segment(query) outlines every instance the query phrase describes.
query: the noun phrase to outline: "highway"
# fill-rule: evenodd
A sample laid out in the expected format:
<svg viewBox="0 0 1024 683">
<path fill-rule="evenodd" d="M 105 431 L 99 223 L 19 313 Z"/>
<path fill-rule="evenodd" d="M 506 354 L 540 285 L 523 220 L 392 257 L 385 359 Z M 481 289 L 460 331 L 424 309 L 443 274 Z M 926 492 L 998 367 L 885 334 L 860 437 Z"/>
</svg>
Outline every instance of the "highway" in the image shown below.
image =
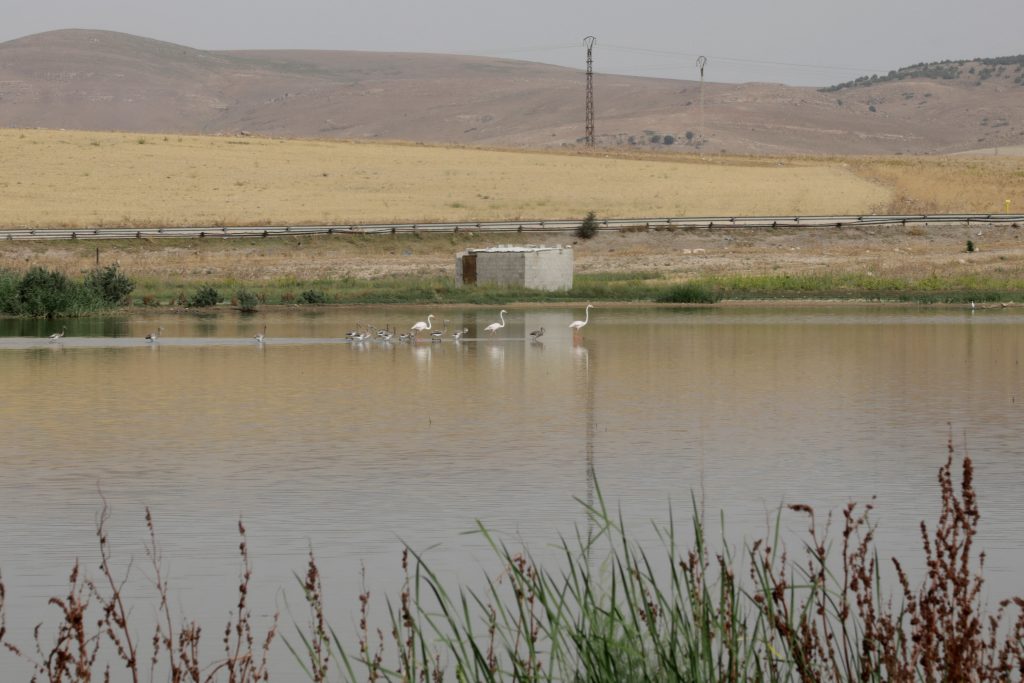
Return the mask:
<svg viewBox="0 0 1024 683">
<path fill-rule="evenodd" d="M 0 241 L 90 239 L 109 240 L 140 239 L 245 238 L 290 235 L 358 235 L 414 233 L 572 233 L 581 225 L 581 219 L 521 221 L 327 225 L 150 227 L 42 228 L 29 229 L 0 228 Z M 1024 214 L 994 214 L 985 214 L 799 216 L 731 216 L 624 218 L 598 220 L 598 230 L 605 231 L 752 229 L 832 229 L 940 224 L 1011 224 L 1024 222 Z"/>
</svg>

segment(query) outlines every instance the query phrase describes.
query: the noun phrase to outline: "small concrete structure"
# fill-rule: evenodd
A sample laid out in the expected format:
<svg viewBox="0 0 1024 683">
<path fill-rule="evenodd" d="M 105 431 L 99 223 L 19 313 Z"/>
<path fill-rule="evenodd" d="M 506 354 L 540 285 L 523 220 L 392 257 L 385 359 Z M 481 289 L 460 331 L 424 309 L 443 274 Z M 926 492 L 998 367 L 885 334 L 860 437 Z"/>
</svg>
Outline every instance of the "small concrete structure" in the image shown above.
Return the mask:
<svg viewBox="0 0 1024 683">
<path fill-rule="evenodd" d="M 482 249 L 471 249 L 456 255 L 456 285 L 489 284 L 523 287 L 548 291 L 566 291 L 572 288 L 574 264 L 572 246 L 551 246 L 499 246 Z"/>
</svg>

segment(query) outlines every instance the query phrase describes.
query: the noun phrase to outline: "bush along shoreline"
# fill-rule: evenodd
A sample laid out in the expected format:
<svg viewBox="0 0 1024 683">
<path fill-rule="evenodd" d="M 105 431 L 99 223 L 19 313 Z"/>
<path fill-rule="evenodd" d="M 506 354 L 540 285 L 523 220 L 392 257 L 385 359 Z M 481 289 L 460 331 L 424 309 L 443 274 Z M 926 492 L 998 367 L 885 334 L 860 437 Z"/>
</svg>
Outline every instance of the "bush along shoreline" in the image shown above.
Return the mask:
<svg viewBox="0 0 1024 683">
<path fill-rule="evenodd" d="M 970 457 L 963 457 L 959 487 L 955 477 L 952 439 L 938 476 L 941 504 L 934 524 L 920 523 L 926 572 L 919 582 L 911 581 L 899 560 L 891 559 L 896 585 L 883 585 L 881 560 L 875 547 L 871 505 L 848 504 L 843 510 L 839 538 L 829 538 L 829 526 L 806 504 L 780 509 L 774 535 L 748 546 L 735 558 L 726 542 L 712 548 L 697 503 L 693 504 L 692 541 L 685 546 L 671 518 L 655 547 L 642 547 L 606 506 L 596 485 L 594 504 L 583 503 L 591 524 L 561 545 L 558 560 L 542 566 L 525 550 L 510 549 L 480 525 L 477 530 L 493 548 L 497 572 L 484 578 L 481 589 L 446 585 L 411 547 L 402 552 L 403 584 L 382 602 L 364 590 L 353 603 L 359 624 L 352 639 L 344 643 L 326 617 L 324 584 L 312 548 L 299 582 L 306 616 L 290 615 L 293 626 L 280 636 L 291 654 L 289 680 L 334 681 L 525 681 L 529 682 L 570 681 L 1004 681 L 1024 678 L 1024 598 L 1014 597 L 991 609 L 981 599 L 983 556 L 973 548 L 980 518 Z M 220 653 L 205 661 L 199 657 L 203 628 L 168 607 L 173 602 L 151 512 L 146 510 L 148 575 L 160 607 L 152 615 L 132 610 L 121 590 L 125 581 L 114 565 L 131 567 L 131 561 L 114 559 L 106 530 L 111 513 L 105 505 L 98 519 L 99 575 L 93 578 L 75 561 L 66 595 L 50 598 L 57 622 L 14 635 L 2 620 L 5 591 L 0 581 L 0 641 L 8 652 L 26 661 L 40 681 L 87 681 L 114 674 L 117 680 L 140 680 L 147 669 L 151 680 L 255 682 L 269 680 L 268 660 L 280 628 L 278 613 L 257 628 L 248 604 L 252 572 L 245 527 L 239 522 L 240 576 L 237 601 L 219 635 Z M 780 533 L 784 514 L 810 522 L 800 551 L 787 550 Z"/>
<path fill-rule="evenodd" d="M 136 285 L 115 265 L 97 268 L 88 272 L 81 281 L 72 280 L 62 273 L 39 267 L 32 267 L 22 275 L 9 271 L 0 271 L 0 314 L 12 316 L 40 317 L 49 318 L 78 316 L 115 309 L 130 303 L 130 296 Z"/>
<path fill-rule="evenodd" d="M 1020 305 L 1024 295 L 1024 281 L 975 275 L 902 278 L 845 273 L 742 275 L 710 275 L 681 280 L 657 271 L 635 271 L 577 274 L 570 291 L 554 292 L 499 286 L 458 286 L 449 276 L 396 275 L 370 279 L 348 277 L 308 280 L 290 278 L 250 281 L 225 280 L 201 282 L 129 278 L 115 264 L 90 271 L 78 282 L 58 272 L 34 267 L 23 273 L 0 269 L 0 315 L 51 318 L 115 312 L 127 307 L 216 309 L 228 307 L 251 313 L 266 305 L 424 305 L 431 304 L 502 305 L 510 303 L 636 302 L 674 304 L 712 304 L 722 301 L 858 301 L 931 304 L 966 304 L 972 301 L 995 306 Z"/>
</svg>

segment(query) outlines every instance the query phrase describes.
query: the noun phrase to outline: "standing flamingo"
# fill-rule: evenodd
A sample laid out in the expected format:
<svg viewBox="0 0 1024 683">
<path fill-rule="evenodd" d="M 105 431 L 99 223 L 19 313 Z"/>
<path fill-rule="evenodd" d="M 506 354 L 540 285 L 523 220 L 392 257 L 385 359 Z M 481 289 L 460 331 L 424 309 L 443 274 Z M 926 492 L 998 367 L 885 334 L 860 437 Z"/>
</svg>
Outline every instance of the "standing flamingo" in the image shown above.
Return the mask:
<svg viewBox="0 0 1024 683">
<path fill-rule="evenodd" d="M 578 335 L 581 329 L 588 324 L 589 320 L 589 311 L 593 306 L 592 304 L 588 304 L 586 308 L 586 315 L 584 320 L 577 320 L 572 322 L 569 326 L 573 331 L 574 336 Z"/>
<path fill-rule="evenodd" d="M 500 322 L 493 323 L 485 328 L 485 331 L 489 333 L 493 336 L 497 330 L 502 329 L 505 325 L 504 315 L 508 312 L 504 309 L 500 311 Z"/>
<path fill-rule="evenodd" d="M 147 334 L 145 338 L 146 342 L 156 342 L 159 338 L 160 334 L 164 328 L 159 326 L 158 329 L 154 332 Z"/>
<path fill-rule="evenodd" d="M 413 333 L 413 337 L 416 338 L 419 332 L 425 330 L 430 331 L 432 323 L 431 320 L 434 316 L 431 314 L 428 316 L 426 321 L 420 321 L 414 324 L 411 328 Z"/>
<path fill-rule="evenodd" d="M 50 342 L 55 342 L 61 339 L 65 335 L 66 327 L 62 327 L 61 331 L 53 333 L 49 337 Z"/>
</svg>

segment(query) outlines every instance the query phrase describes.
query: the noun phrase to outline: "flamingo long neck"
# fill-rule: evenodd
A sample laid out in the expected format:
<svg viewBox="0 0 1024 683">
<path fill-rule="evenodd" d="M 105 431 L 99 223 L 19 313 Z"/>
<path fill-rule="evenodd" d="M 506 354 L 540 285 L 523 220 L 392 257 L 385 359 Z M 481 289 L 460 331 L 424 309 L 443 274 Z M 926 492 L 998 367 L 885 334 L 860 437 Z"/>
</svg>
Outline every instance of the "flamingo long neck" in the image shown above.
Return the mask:
<svg viewBox="0 0 1024 683">
<path fill-rule="evenodd" d="M 504 315 L 504 311 L 501 311 L 499 314 L 501 322 L 501 327 L 503 327 L 505 326 Z"/>
<path fill-rule="evenodd" d="M 589 305 L 586 309 L 584 324 L 585 326 L 589 321 L 589 313 L 590 307 Z"/>
<path fill-rule="evenodd" d="M 428 316 L 427 321 L 427 325 L 426 330 L 431 330 L 432 328 L 432 316 Z"/>
</svg>

